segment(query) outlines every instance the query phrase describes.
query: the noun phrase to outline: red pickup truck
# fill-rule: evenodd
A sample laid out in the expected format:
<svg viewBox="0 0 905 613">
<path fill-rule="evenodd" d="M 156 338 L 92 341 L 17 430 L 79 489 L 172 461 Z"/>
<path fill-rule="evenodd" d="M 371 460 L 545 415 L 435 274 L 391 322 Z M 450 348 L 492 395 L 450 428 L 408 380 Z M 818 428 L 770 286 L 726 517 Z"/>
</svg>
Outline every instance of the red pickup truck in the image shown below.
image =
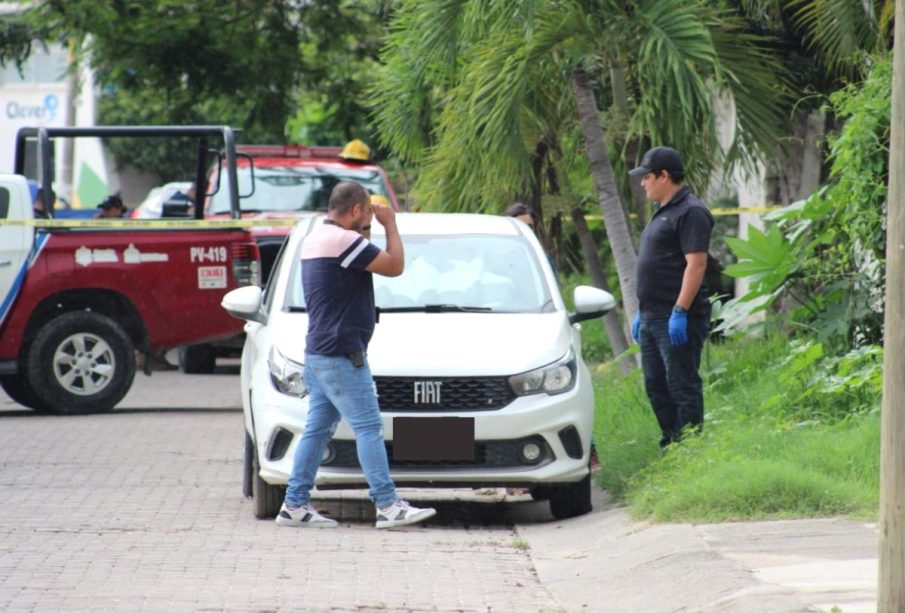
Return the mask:
<svg viewBox="0 0 905 613">
<path fill-rule="evenodd" d="M 241 324 L 218 308 L 222 296 L 232 288 L 259 283 L 259 250 L 249 230 L 197 221 L 159 222 L 94 220 L 34 220 L 28 183 L 22 174 L 0 175 L 0 385 L 14 400 L 33 409 L 58 413 L 84 413 L 110 411 L 127 394 L 136 371 L 136 352 L 148 353 L 187 344 L 232 337 L 241 331 Z M 142 128 L 60 129 L 20 133 L 21 138 L 37 137 L 44 194 L 50 193 L 48 139 L 61 131 L 63 137 L 78 129 L 96 136 L 125 135 L 142 136 Z M 229 128 L 173 128 L 175 133 L 205 141 L 222 133 L 226 142 L 228 182 L 236 186 L 234 146 Z M 180 227 L 159 228 L 162 223 Z M 206 142 L 197 149 L 207 151 Z M 52 208 L 49 197 L 44 207 Z M 148 358 L 145 373 L 150 374 Z"/>
</svg>

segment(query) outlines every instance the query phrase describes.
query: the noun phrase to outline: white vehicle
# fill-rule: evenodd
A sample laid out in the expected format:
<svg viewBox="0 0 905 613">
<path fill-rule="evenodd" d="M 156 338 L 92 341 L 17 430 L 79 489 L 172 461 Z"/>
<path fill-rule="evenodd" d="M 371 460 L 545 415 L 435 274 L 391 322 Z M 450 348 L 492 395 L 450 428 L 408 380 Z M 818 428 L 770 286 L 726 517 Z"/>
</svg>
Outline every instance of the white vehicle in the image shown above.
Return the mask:
<svg viewBox="0 0 905 613">
<path fill-rule="evenodd" d="M 184 194 L 188 192 L 192 184 L 191 182 L 171 182 L 151 189 L 142 202 L 132 213 L 131 217 L 138 219 L 154 219 L 163 217 L 164 207 L 164 203 L 168 202 L 172 197 L 180 192 Z"/>
<path fill-rule="evenodd" d="M 379 395 L 391 475 L 401 487 L 526 487 L 536 499 L 549 498 L 552 515 L 562 519 L 591 511 L 589 459 L 594 413 L 593 381 L 581 356 L 580 321 L 600 316 L 615 306 L 614 297 L 602 290 L 581 285 L 574 292 L 575 313 L 568 313 L 545 253 L 529 227 L 513 218 L 470 214 L 401 213 L 396 216 L 405 249 L 405 272 L 395 279 L 373 275 L 379 318 L 367 355 Z M 244 493 L 254 498 L 256 517 L 273 517 L 279 509 L 298 442 L 305 425 L 308 399 L 302 378 L 307 320 L 301 281 L 300 247 L 306 236 L 323 218 L 301 219 L 286 242 L 266 288 L 246 287 L 229 292 L 221 303 L 228 312 L 247 321 L 241 368 L 241 384 L 246 434 Z M 367 487 L 358 463 L 353 431 L 343 420 L 326 452 L 315 484 L 320 490 Z M 380 246 L 386 241 L 379 223 L 373 223 L 372 241 Z"/>
</svg>

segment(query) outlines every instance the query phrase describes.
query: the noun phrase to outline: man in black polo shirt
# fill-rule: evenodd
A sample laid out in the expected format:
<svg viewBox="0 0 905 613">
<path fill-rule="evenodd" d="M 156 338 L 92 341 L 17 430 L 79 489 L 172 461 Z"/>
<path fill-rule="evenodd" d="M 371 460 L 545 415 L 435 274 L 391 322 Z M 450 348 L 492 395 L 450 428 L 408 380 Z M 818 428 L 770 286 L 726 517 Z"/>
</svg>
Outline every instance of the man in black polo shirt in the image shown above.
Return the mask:
<svg viewBox="0 0 905 613">
<path fill-rule="evenodd" d="M 710 306 L 704 281 L 710 238 L 714 222 L 710 212 L 684 183 L 684 170 L 679 154 L 671 147 L 655 147 L 644 154 L 640 166 L 628 172 L 632 177 L 640 177 L 647 198 L 659 206 L 642 234 L 637 264 L 637 293 L 640 308 L 632 324 L 632 338 L 640 344 L 646 391 L 662 432 L 661 448 L 677 441 L 686 427 L 699 429 L 703 426 L 704 414 L 702 381 L 698 373 L 702 348 L 709 328 Z"/>
</svg>

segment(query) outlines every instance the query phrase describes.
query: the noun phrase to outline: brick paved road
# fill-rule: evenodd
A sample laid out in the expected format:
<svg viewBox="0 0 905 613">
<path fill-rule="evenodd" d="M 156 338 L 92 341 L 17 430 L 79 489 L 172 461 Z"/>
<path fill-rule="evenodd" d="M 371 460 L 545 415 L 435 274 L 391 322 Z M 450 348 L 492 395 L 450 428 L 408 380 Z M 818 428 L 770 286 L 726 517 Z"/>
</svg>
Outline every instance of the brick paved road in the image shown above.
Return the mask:
<svg viewBox="0 0 905 613">
<path fill-rule="evenodd" d="M 424 527 L 385 532 L 372 528 L 373 509 L 358 493 L 320 501 L 322 507 L 343 519 L 339 529 L 322 531 L 281 529 L 253 518 L 250 502 L 241 497 L 242 427 L 235 370 L 216 375 L 192 376 L 157 371 L 150 379 L 141 375 L 119 410 L 106 416 L 44 417 L 19 408 L 0 392 L 0 610 L 7 611 L 556 611 L 562 608 L 537 578 L 524 542 L 516 534 L 511 518 L 541 503 L 498 504 L 463 494 L 467 500 L 437 501 L 438 517 Z"/>
</svg>

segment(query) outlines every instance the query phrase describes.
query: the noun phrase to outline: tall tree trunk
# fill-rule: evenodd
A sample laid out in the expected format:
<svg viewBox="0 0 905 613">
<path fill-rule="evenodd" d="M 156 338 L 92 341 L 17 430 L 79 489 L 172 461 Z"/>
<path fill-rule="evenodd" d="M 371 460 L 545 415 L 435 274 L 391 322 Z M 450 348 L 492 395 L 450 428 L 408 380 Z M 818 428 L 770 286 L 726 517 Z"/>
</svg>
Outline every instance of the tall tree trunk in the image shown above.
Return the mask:
<svg viewBox="0 0 905 613">
<path fill-rule="evenodd" d="M 635 278 L 637 257 L 612 166 L 609 157 L 599 116 L 599 112 L 587 72 L 581 67 L 577 67 L 572 73 L 570 80 L 586 145 L 588 159 L 610 246 L 613 252 L 618 274 L 626 320 L 631 322 L 638 309 Z"/>
<path fill-rule="evenodd" d="M 611 291 L 607 281 L 605 272 L 595 244 L 582 210 L 577 207 L 572 209 L 571 215 L 575 225 L 575 230 L 581 244 L 588 270 L 595 286 L 606 291 Z M 614 357 L 620 355 L 628 349 L 628 343 L 617 312 L 613 310 L 606 314 L 603 318 L 609 341 Z M 622 359 L 619 364 L 620 368 L 624 374 L 628 374 L 637 365 L 634 360 Z"/>
<path fill-rule="evenodd" d="M 905 307 L 905 211 L 903 203 L 905 192 L 905 128 L 903 121 L 905 107 L 905 0 L 897 0 L 895 4 L 894 49 L 888 198 L 887 202 L 886 293 L 884 328 L 884 379 L 882 403 L 880 480 L 880 521 L 878 611 L 888 613 L 905 611 L 905 447 L 902 443 L 905 438 L 905 379 L 901 376 L 905 368 L 905 335 L 903 331 Z"/>
</svg>

